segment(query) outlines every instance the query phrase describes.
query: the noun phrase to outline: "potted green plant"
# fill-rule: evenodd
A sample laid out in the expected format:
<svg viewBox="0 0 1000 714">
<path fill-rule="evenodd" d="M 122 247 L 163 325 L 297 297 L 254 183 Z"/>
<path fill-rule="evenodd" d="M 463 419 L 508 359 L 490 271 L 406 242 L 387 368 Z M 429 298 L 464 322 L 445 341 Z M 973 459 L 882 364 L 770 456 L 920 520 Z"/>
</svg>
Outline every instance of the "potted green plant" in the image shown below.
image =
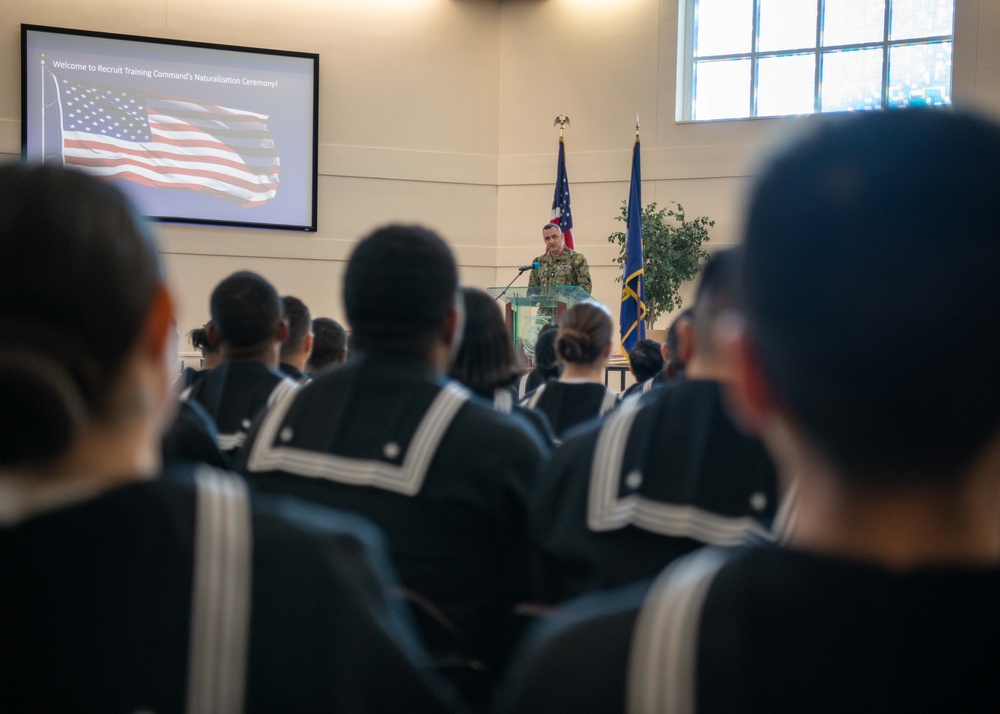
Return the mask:
<svg viewBox="0 0 1000 714">
<path fill-rule="evenodd" d="M 658 208 L 655 202 L 645 206 L 641 215 L 645 298 L 647 328 L 651 329 L 659 316 L 681 307 L 682 303 L 679 294 L 680 286 L 684 281 L 694 278 L 709 255 L 703 244 L 709 240 L 708 228 L 714 227 L 715 222 L 703 216 L 688 220 L 681 205 L 671 201 L 672 208 Z M 620 251 L 616 261 L 620 266 L 624 265 L 626 248 L 626 233 L 621 231 L 610 234 L 609 242 L 618 244 Z M 627 201 L 623 201 L 620 214 L 615 220 L 627 222 Z M 618 283 L 623 278 L 619 274 Z"/>
</svg>

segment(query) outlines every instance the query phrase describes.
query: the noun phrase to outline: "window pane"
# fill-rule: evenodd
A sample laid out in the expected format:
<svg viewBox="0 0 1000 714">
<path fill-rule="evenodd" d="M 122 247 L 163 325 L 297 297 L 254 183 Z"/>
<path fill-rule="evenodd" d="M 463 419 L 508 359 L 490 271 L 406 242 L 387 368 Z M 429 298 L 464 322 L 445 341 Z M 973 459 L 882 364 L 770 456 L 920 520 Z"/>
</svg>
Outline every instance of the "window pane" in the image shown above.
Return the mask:
<svg viewBox="0 0 1000 714">
<path fill-rule="evenodd" d="M 761 58 L 758 63 L 757 90 L 757 116 L 770 116 L 814 113 L 815 53 Z"/>
<path fill-rule="evenodd" d="M 881 107 L 882 48 L 871 49 L 837 51 L 823 53 L 821 75 L 821 111 L 863 110 Z"/>
<path fill-rule="evenodd" d="M 879 41 L 883 41 L 884 31 L 884 18 L 885 4 L 884 0 L 825 0 L 824 9 L 822 41 L 824 46 L 829 46 Z"/>
<path fill-rule="evenodd" d="M 759 0 L 759 23 L 758 50 L 764 52 L 768 51 L 797 49 L 815 47 L 816 39 L 817 4 L 812 0 Z"/>
<path fill-rule="evenodd" d="M 892 0 L 890 20 L 890 39 L 895 40 L 953 34 L 954 0 Z"/>
<path fill-rule="evenodd" d="M 695 120 L 701 120 L 744 117 L 749 116 L 750 94 L 750 59 L 745 59 L 699 62 L 695 63 L 695 88 L 693 100 L 693 112 Z"/>
<path fill-rule="evenodd" d="M 936 43 L 891 47 L 889 57 L 889 75 L 888 102 L 890 106 L 917 106 L 951 104 L 952 42 Z"/>
<path fill-rule="evenodd" d="M 747 53 L 751 51 L 753 12 L 753 0 L 697 0 L 695 17 L 695 57 L 702 56 Z"/>
</svg>

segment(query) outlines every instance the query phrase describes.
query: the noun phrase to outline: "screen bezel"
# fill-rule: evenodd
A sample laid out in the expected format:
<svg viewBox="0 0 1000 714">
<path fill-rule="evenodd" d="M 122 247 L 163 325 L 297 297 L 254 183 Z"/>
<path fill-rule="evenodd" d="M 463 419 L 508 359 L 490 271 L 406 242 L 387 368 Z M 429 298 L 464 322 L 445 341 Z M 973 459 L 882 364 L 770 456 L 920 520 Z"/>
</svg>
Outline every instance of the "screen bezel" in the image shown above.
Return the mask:
<svg viewBox="0 0 1000 714">
<path fill-rule="evenodd" d="M 264 56 L 269 55 L 311 60 L 312 74 L 312 100 L 309 108 L 304 101 L 302 110 L 310 112 L 312 117 L 312 129 L 311 144 L 307 151 L 311 164 L 308 168 L 311 187 L 311 205 L 308 223 L 298 224 L 281 224 L 266 222 L 207 218 L 199 216 L 175 215 L 147 215 L 148 218 L 161 222 L 315 232 L 317 228 L 318 178 L 319 59 L 319 55 L 315 53 L 279 50 L 122 34 L 27 24 L 21 24 L 21 160 L 28 160 L 28 36 L 30 32 L 69 36 L 81 36 L 116 41 L 144 43 L 156 46 L 173 46 L 241 53 Z"/>
</svg>

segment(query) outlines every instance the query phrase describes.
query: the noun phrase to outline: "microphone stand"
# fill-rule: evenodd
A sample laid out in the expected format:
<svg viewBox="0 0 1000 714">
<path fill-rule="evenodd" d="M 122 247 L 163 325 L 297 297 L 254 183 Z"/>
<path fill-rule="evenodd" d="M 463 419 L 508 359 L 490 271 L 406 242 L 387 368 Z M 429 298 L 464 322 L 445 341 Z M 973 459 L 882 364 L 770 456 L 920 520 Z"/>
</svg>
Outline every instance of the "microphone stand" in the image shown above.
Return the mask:
<svg viewBox="0 0 1000 714">
<path fill-rule="evenodd" d="M 506 293 L 508 289 L 512 286 L 513 282 L 516 280 L 527 270 L 533 269 L 533 266 L 526 268 L 521 268 L 512 280 L 508 284 L 499 295 L 496 295 L 495 302 L 500 300 Z"/>
</svg>

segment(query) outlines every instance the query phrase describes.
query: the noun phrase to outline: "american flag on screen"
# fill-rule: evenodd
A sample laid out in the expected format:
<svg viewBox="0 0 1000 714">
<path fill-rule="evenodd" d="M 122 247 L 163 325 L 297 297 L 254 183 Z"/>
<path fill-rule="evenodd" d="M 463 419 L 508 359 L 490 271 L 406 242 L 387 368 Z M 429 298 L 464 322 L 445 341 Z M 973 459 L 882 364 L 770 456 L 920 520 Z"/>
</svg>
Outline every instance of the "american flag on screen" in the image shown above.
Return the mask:
<svg viewBox="0 0 1000 714">
<path fill-rule="evenodd" d="M 278 188 L 279 158 L 267 125 L 268 115 L 223 107 L 199 100 L 188 100 L 135 90 L 91 85 L 55 77 L 59 107 L 61 115 L 63 162 L 109 178 L 120 178 L 153 187 L 195 191 L 250 207 L 264 204 L 275 196 Z"/>
<path fill-rule="evenodd" d="M 564 139 L 560 136 L 557 170 L 557 176 L 550 218 L 551 223 L 559 225 L 564 237 L 566 246 L 573 249 L 574 245 L 571 231 L 573 224 L 570 203 L 570 194 L 565 159 Z"/>
</svg>

